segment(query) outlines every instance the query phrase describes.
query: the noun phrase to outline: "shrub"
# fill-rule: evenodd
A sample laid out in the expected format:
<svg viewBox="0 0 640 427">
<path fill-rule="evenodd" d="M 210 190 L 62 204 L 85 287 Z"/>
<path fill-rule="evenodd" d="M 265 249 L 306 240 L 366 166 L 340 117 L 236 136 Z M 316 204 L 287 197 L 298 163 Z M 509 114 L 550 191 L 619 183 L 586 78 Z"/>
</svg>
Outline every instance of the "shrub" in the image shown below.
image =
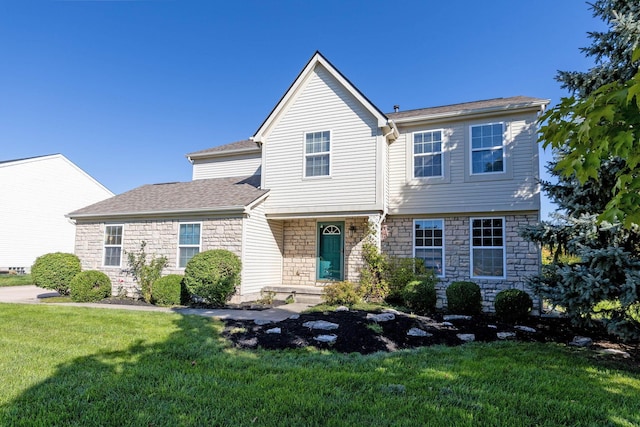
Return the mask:
<svg viewBox="0 0 640 427">
<path fill-rule="evenodd" d="M 341 281 L 343 282 L 338 282 L 327 285 L 323 288 L 322 298 L 328 305 L 341 305 L 352 306 L 360 302 L 362 298 L 359 293 L 357 287 L 354 283 L 347 281 Z"/>
<path fill-rule="evenodd" d="M 372 230 L 369 230 L 369 236 L 362 247 L 363 262 L 363 266 L 361 270 L 360 287 L 364 299 L 370 302 L 377 302 L 381 301 L 387 297 L 389 290 L 389 286 L 385 277 L 388 267 L 388 259 L 370 239 L 373 237 Z"/>
<path fill-rule="evenodd" d="M 479 314 L 482 309 L 482 300 L 480 288 L 476 283 L 467 281 L 458 281 L 450 284 L 446 290 L 447 303 L 449 312 L 459 314 L 472 315 Z"/>
<path fill-rule="evenodd" d="M 133 276 L 140 287 L 140 292 L 143 298 L 147 302 L 152 302 L 153 290 L 154 283 L 161 277 L 161 273 L 167 264 L 167 258 L 164 256 L 157 257 L 154 255 L 148 263 L 145 248 L 147 243 L 143 240 L 140 245 L 140 249 L 137 253 L 131 252 L 127 252 L 129 272 Z"/>
<path fill-rule="evenodd" d="M 71 299 L 76 302 L 93 302 L 100 301 L 112 295 L 112 288 L 111 281 L 107 275 L 99 271 L 91 270 L 78 273 L 71 281 L 69 286 Z"/>
<path fill-rule="evenodd" d="M 508 289 L 499 292 L 496 296 L 494 305 L 496 314 L 497 317 L 505 321 L 513 321 L 526 319 L 532 309 L 533 303 L 531 297 L 524 291 L 517 289 Z"/>
<path fill-rule="evenodd" d="M 436 306 L 437 298 L 435 286 L 438 280 L 434 273 L 432 272 L 422 276 L 419 276 L 417 280 L 413 280 L 406 285 L 403 292 L 403 300 L 406 306 L 419 314 L 426 314 L 434 311 Z"/>
<path fill-rule="evenodd" d="M 236 255 L 227 250 L 218 249 L 206 251 L 195 255 L 188 263 L 185 269 L 184 283 L 190 294 L 203 298 L 207 302 L 217 306 L 222 306 L 228 301 L 235 291 L 236 286 L 240 283 L 241 261 Z"/>
<path fill-rule="evenodd" d="M 178 305 L 182 303 L 184 294 L 183 289 L 183 276 L 176 274 L 169 274 L 158 279 L 153 285 L 152 302 L 157 305 L 166 306 Z"/>
<path fill-rule="evenodd" d="M 31 268 L 31 276 L 34 284 L 42 288 L 54 290 L 63 295 L 69 295 L 69 285 L 71 281 L 81 270 L 81 264 L 79 259 L 75 254 L 57 252 L 43 255 L 37 258 Z"/>
<path fill-rule="evenodd" d="M 422 275 L 426 273 L 423 260 L 416 258 L 397 258 L 393 257 L 388 260 L 387 270 L 386 273 L 389 286 L 388 300 L 398 300 L 402 299 L 404 290 L 409 283 L 418 279 L 418 275 Z"/>
</svg>

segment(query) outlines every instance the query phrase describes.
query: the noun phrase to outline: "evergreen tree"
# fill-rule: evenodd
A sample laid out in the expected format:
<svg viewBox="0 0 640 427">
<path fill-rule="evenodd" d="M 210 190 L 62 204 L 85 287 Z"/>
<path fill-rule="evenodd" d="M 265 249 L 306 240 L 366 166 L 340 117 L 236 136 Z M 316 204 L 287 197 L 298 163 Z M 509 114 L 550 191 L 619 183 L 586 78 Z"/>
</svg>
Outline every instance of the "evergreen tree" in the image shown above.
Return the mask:
<svg viewBox="0 0 640 427">
<path fill-rule="evenodd" d="M 555 168 L 569 152 L 571 145 L 570 141 L 554 151 L 554 160 L 546 166 L 558 183 L 541 182 L 542 189 L 560 209 L 555 221 L 524 228 L 520 233 L 527 239 L 549 247 L 553 254 L 553 262 L 543 268 L 542 274 L 531 279 L 530 283 L 535 292 L 557 305 L 563 306 L 574 323 L 589 324 L 596 318 L 603 318 L 611 332 L 628 339 L 640 337 L 640 237 L 640 230 L 637 225 L 625 228 L 619 223 L 598 222 L 598 217 L 607 207 L 619 172 L 627 167 L 624 159 L 612 157 L 602 162 L 596 174 L 582 182 L 575 173 L 567 175 Z M 596 58 L 596 65 L 587 72 L 559 71 L 556 79 L 579 99 L 584 99 L 603 85 L 615 82 L 625 82 L 633 77 L 638 70 L 638 62 L 633 60 L 633 51 L 640 43 L 640 2 L 621 0 L 599 0 L 591 5 L 595 17 L 601 18 L 608 25 L 608 31 L 588 33 L 593 45 L 581 50 L 588 56 Z M 564 253 L 576 255 L 580 261 L 572 264 L 562 263 L 560 255 Z M 567 132 L 568 139 L 576 136 Z M 562 102 L 575 102 L 570 99 Z"/>
</svg>

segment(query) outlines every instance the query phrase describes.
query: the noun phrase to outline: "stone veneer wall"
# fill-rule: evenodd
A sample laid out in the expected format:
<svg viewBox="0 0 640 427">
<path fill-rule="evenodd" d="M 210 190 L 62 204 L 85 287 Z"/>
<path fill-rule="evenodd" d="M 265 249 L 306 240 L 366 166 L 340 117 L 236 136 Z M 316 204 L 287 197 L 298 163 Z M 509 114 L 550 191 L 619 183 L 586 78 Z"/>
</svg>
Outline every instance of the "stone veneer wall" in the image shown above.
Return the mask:
<svg viewBox="0 0 640 427">
<path fill-rule="evenodd" d="M 506 247 L 506 279 L 478 279 L 470 277 L 470 243 L 469 239 L 470 229 L 469 216 L 444 217 L 445 241 L 445 278 L 441 278 L 437 287 L 438 301 L 438 307 L 446 306 L 446 298 L 445 291 L 447 286 L 454 281 L 466 280 L 475 282 L 481 287 L 484 311 L 494 311 L 494 303 L 496 294 L 503 289 L 515 288 L 527 291 L 533 297 L 532 293 L 526 286 L 525 277 L 538 274 L 541 265 L 540 250 L 537 245 L 526 241 L 518 235 L 518 229 L 525 225 L 538 223 L 538 215 L 533 213 L 517 215 L 473 215 L 472 218 L 491 217 L 505 217 Z M 420 217 L 388 217 L 385 223 L 388 231 L 387 236 L 382 238 L 382 250 L 390 256 L 403 257 L 413 257 L 413 220 Z M 539 310 L 539 301 L 534 297 L 534 310 Z"/>
<path fill-rule="evenodd" d="M 130 296 L 137 295 L 138 291 L 137 285 L 131 275 L 127 274 L 127 256 L 125 252 L 138 252 L 142 241 L 148 242 L 145 250 L 149 257 L 166 255 L 169 264 L 163 271 L 163 275 L 172 274 L 183 274 L 185 270 L 177 267 L 179 223 L 184 222 L 201 222 L 201 251 L 213 249 L 227 249 L 241 257 L 242 253 L 242 218 L 206 218 L 194 220 L 182 221 L 173 219 L 163 220 L 144 220 L 121 222 L 109 222 L 108 225 L 123 225 L 123 251 L 120 267 L 103 267 L 103 247 L 105 227 L 105 222 L 78 222 L 76 226 L 76 237 L 75 254 L 80 258 L 83 270 L 97 270 L 102 271 L 109 276 L 112 282 L 112 291 L 114 295 L 124 291 Z"/>
<path fill-rule="evenodd" d="M 317 219 L 296 219 L 284 221 L 284 249 L 283 272 L 283 285 L 289 285 L 310 286 L 321 285 L 326 282 L 316 282 L 317 223 Z M 367 229 L 367 218 L 348 218 L 335 221 L 344 221 L 344 252 L 345 256 L 344 275 L 345 280 L 358 282 L 363 263 L 362 258 L 362 242 Z M 349 230 L 353 225 L 354 231 Z"/>
</svg>

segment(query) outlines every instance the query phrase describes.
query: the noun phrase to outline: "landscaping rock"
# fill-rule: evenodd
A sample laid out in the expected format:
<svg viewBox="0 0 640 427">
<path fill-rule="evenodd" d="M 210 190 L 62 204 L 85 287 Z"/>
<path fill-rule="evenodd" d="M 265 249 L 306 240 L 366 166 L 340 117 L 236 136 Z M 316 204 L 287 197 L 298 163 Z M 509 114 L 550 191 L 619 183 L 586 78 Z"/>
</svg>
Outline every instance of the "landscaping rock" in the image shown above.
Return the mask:
<svg viewBox="0 0 640 427">
<path fill-rule="evenodd" d="M 461 340 L 465 342 L 471 342 L 475 341 L 475 334 L 457 334 L 456 336 Z"/>
<path fill-rule="evenodd" d="M 396 315 L 400 314 L 400 312 L 394 309 L 391 308 L 387 308 L 382 310 L 383 313 L 391 313 Z"/>
<path fill-rule="evenodd" d="M 514 329 L 524 332 L 531 333 L 535 333 L 538 331 L 535 329 L 530 327 L 518 325 L 514 326 Z"/>
<path fill-rule="evenodd" d="M 279 327 L 275 327 L 277 328 L 274 328 L 266 330 L 266 333 L 269 334 L 281 334 L 281 328 Z"/>
<path fill-rule="evenodd" d="M 421 329 L 417 328 L 411 328 L 407 333 L 408 336 L 421 337 L 430 337 L 434 334 L 431 334 Z"/>
<path fill-rule="evenodd" d="M 608 348 L 603 350 L 599 351 L 599 353 L 607 355 L 612 355 L 619 356 L 625 358 L 629 358 L 630 354 L 629 353 L 622 350 Z"/>
<path fill-rule="evenodd" d="M 367 320 L 372 320 L 376 322 L 384 322 L 392 320 L 396 319 L 395 318 L 395 314 L 393 313 L 388 312 L 384 312 L 382 313 L 376 314 L 372 313 L 368 313 L 366 317 Z"/>
<path fill-rule="evenodd" d="M 592 345 L 593 344 L 593 340 L 591 338 L 587 337 L 579 336 L 575 336 L 571 342 L 570 341 L 569 345 L 580 347 L 588 347 Z"/>
<path fill-rule="evenodd" d="M 289 319 L 294 320 L 296 320 L 300 318 L 300 315 L 298 314 L 294 314 L 290 316 L 289 315 Z"/>
<path fill-rule="evenodd" d="M 442 322 L 441 325 L 447 327 L 452 327 L 454 326 L 453 323 L 446 321 L 444 322 Z"/>
<path fill-rule="evenodd" d="M 498 339 L 503 340 L 512 339 L 516 337 L 516 333 L 512 332 L 498 332 L 496 335 Z"/>
<path fill-rule="evenodd" d="M 336 312 L 344 312 L 349 311 L 349 308 L 345 306 L 340 306 L 335 309 Z"/>
<path fill-rule="evenodd" d="M 329 343 L 330 344 L 334 343 L 337 339 L 337 335 L 333 334 L 329 335 L 321 335 L 314 337 L 314 340 L 325 343 Z"/>
<path fill-rule="evenodd" d="M 492 329 L 497 329 L 497 325 L 490 324 L 486 326 L 489 328 Z"/>
<path fill-rule="evenodd" d="M 459 315 L 453 314 L 451 315 L 445 315 L 443 316 L 443 320 L 447 321 L 462 320 L 471 320 L 472 318 L 472 316 L 466 315 Z"/>
<path fill-rule="evenodd" d="M 333 330 L 338 328 L 339 326 L 338 324 L 322 320 L 318 320 L 316 321 L 310 321 L 303 323 L 303 326 L 311 329 L 320 330 Z"/>
<path fill-rule="evenodd" d="M 254 323 L 257 325 L 261 326 L 271 324 L 272 322 L 271 320 L 261 319 L 255 319 Z"/>
</svg>

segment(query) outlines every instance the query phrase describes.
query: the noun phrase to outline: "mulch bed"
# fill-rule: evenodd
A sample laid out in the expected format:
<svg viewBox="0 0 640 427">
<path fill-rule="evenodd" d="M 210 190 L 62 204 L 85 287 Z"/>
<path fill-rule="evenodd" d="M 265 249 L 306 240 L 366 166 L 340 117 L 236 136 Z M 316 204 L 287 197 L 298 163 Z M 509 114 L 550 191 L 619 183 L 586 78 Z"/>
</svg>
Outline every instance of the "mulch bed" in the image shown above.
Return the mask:
<svg viewBox="0 0 640 427">
<path fill-rule="evenodd" d="M 626 344 L 615 341 L 602 330 L 582 330 L 572 327 L 566 318 L 532 317 L 518 325 L 534 328 L 537 332 L 527 332 L 516 329 L 516 325 L 499 322 L 490 315 L 475 316 L 470 320 L 450 320 L 448 326 L 441 313 L 430 317 L 413 316 L 401 313 L 395 313 L 395 319 L 385 322 L 377 322 L 367 319 L 367 311 L 350 311 L 301 314 L 298 319 L 287 319 L 280 322 L 264 325 L 258 325 L 253 321 L 226 320 L 223 336 L 232 342 L 235 347 L 245 349 L 291 349 L 312 346 L 321 349 L 328 349 L 343 353 L 356 353 L 367 354 L 382 351 L 386 352 L 435 345 L 457 346 L 465 343 L 457 334 L 475 334 L 475 341 L 482 342 L 497 341 L 497 332 L 515 332 L 515 340 L 524 341 L 569 343 L 577 336 L 586 336 L 592 338 L 594 343 L 591 347 L 596 350 L 610 348 L 627 352 L 630 357 L 623 358 L 635 365 L 640 365 L 640 349 L 638 344 Z M 322 320 L 338 324 L 339 328 L 329 331 L 319 331 L 303 326 L 304 322 Z M 337 340 L 330 344 L 316 341 L 315 337 L 324 334 L 337 334 Z M 412 328 L 418 328 L 428 332 L 432 336 L 422 337 L 407 336 L 407 332 Z M 271 328 L 281 328 L 281 333 L 267 333 Z"/>
</svg>

